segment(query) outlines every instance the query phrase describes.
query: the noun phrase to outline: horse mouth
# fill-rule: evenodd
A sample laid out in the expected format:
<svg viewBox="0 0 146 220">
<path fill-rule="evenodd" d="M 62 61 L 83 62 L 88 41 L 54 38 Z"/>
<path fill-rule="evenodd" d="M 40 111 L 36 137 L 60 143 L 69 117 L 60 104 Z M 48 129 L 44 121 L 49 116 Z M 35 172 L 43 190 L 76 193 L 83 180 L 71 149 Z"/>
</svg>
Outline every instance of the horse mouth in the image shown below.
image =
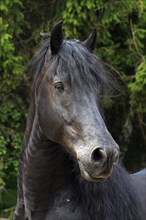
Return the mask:
<svg viewBox="0 0 146 220">
<path fill-rule="evenodd" d="M 97 177 L 93 176 L 90 172 L 89 174 L 89 170 L 88 172 L 87 169 L 85 169 L 83 165 L 80 163 L 79 162 L 79 166 L 82 177 L 86 180 L 90 182 L 101 182 L 107 180 L 108 177 L 111 176 L 111 175 L 113 168 L 109 171 L 105 173 L 101 174 L 102 173 L 98 173 L 100 174 L 95 176 Z"/>
<path fill-rule="evenodd" d="M 94 178 L 96 177 L 91 176 L 91 174 L 90 174 L 84 169 L 85 170 L 81 169 L 81 171 L 80 169 L 82 177 L 88 181 L 93 182 L 97 182 L 106 180 L 106 177 L 100 177 Z"/>
</svg>

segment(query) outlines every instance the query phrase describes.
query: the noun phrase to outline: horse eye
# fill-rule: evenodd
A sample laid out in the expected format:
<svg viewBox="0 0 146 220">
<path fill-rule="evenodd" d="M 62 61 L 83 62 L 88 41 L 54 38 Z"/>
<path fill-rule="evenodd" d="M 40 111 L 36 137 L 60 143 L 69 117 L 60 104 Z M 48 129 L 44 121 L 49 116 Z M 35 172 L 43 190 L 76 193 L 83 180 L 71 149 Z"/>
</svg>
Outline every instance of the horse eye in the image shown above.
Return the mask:
<svg viewBox="0 0 146 220">
<path fill-rule="evenodd" d="M 63 92 L 64 91 L 64 87 L 62 83 L 63 82 L 56 82 L 58 83 L 54 83 L 54 85 L 55 89 L 59 91 L 59 92 Z"/>
</svg>

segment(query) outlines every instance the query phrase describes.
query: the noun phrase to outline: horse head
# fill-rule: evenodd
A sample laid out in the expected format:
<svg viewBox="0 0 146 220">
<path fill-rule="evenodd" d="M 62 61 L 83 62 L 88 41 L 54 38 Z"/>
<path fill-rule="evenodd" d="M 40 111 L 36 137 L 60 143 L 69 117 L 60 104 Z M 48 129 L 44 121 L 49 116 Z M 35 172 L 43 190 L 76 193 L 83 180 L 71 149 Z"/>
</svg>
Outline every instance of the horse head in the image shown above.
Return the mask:
<svg viewBox="0 0 146 220">
<path fill-rule="evenodd" d="M 86 41 L 82 42 L 74 40 L 65 40 L 63 36 L 62 26 L 62 22 L 58 22 L 52 30 L 48 45 L 46 49 L 44 61 L 42 69 L 42 79 L 36 94 L 37 98 L 36 102 L 38 117 L 42 130 L 46 137 L 50 140 L 61 145 L 67 152 L 73 156 L 78 163 L 81 174 L 86 180 L 93 182 L 103 180 L 110 176 L 114 165 L 117 163 L 119 156 L 119 148 L 107 129 L 102 115 L 102 111 L 100 105 L 100 94 L 104 86 L 108 86 L 108 81 L 104 69 L 96 56 L 92 52 L 96 44 L 96 30 L 94 29 Z"/>
</svg>

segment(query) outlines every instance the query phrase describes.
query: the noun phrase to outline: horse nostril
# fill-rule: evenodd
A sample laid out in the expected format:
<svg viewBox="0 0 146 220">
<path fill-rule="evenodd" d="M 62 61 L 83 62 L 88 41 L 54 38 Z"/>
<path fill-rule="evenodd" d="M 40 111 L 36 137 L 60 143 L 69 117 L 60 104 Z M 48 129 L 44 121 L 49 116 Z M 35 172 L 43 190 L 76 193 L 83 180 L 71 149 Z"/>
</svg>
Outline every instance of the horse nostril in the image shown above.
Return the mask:
<svg viewBox="0 0 146 220">
<path fill-rule="evenodd" d="M 99 162 L 104 159 L 106 158 L 106 153 L 103 149 L 99 148 L 97 148 L 93 150 L 91 157 L 94 162 Z"/>
</svg>

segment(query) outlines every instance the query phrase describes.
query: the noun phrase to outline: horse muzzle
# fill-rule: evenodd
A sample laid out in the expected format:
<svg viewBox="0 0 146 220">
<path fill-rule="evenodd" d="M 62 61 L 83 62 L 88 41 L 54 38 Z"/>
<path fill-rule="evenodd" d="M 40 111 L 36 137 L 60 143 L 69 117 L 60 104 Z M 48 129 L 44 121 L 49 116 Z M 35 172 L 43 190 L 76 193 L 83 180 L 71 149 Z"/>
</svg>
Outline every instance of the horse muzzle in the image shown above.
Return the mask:
<svg viewBox="0 0 146 220">
<path fill-rule="evenodd" d="M 94 182 L 101 181 L 105 180 L 112 174 L 113 168 L 118 162 L 119 156 L 119 147 L 117 146 L 116 148 L 112 149 L 111 148 L 107 149 L 103 148 L 95 147 L 90 154 L 86 155 L 82 155 L 81 158 L 78 154 L 78 161 L 80 170 L 82 177 L 88 181 Z"/>
</svg>

